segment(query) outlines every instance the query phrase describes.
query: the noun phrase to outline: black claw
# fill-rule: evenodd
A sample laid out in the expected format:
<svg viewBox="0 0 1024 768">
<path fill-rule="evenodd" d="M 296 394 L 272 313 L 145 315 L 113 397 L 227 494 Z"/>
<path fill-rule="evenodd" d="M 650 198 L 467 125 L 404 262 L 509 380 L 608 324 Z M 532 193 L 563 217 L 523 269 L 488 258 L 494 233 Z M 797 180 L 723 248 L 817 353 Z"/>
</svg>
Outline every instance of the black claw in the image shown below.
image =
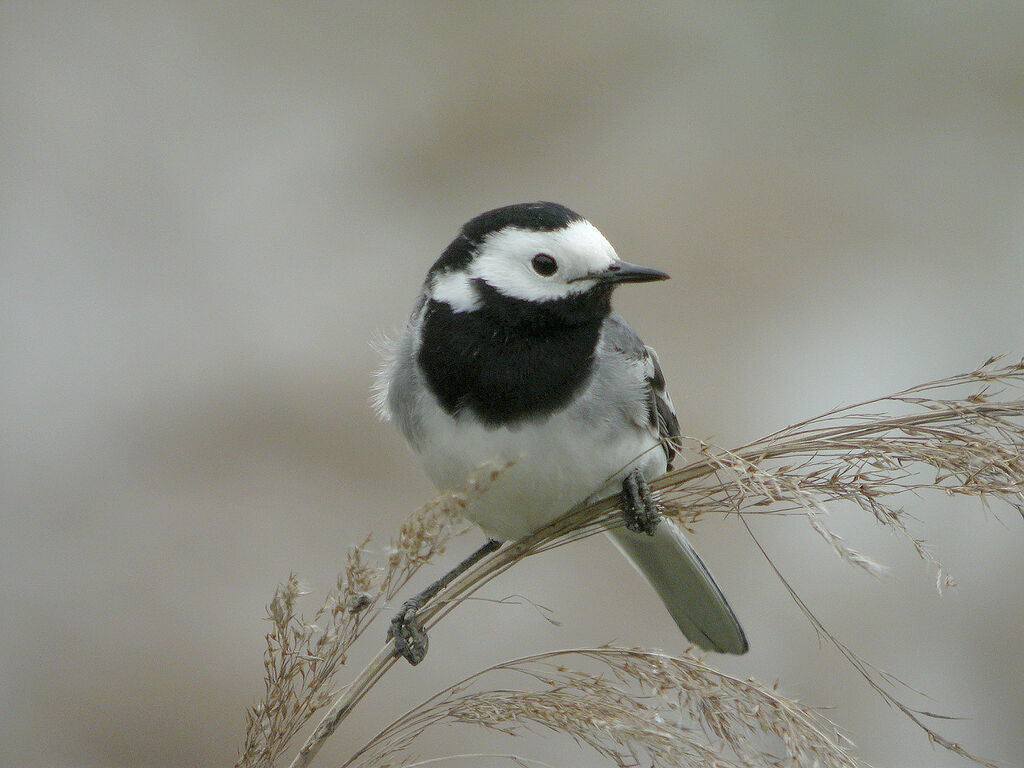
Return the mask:
<svg viewBox="0 0 1024 768">
<path fill-rule="evenodd" d="M 634 469 L 623 480 L 622 496 L 624 511 L 624 521 L 628 530 L 649 535 L 653 535 L 657 526 L 662 520 L 658 503 L 646 480 L 638 469 Z"/>
<path fill-rule="evenodd" d="M 403 605 L 402 610 L 393 618 L 388 634 L 389 639 L 395 639 L 395 656 L 404 657 L 412 666 L 419 664 L 426 656 L 429 644 L 429 640 L 427 634 L 418 620 L 417 613 L 419 607 L 412 600 Z"/>
</svg>

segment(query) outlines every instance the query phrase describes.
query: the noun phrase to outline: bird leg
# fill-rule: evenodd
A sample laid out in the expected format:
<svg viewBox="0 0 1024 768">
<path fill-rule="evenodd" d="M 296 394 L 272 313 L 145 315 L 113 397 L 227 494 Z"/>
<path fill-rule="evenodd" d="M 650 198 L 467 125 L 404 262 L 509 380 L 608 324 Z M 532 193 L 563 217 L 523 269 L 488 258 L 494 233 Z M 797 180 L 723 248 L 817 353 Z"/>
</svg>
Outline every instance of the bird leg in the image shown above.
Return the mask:
<svg viewBox="0 0 1024 768">
<path fill-rule="evenodd" d="M 653 535 L 662 518 L 659 509 L 660 505 L 645 478 L 639 469 L 634 468 L 624 478 L 621 496 L 623 503 L 625 525 L 628 530 L 649 535 Z"/>
<path fill-rule="evenodd" d="M 501 546 L 501 541 L 489 540 L 439 579 L 417 594 L 404 602 L 398 614 L 393 618 L 388 633 L 388 639 L 395 639 L 395 655 L 403 657 L 415 666 L 425 658 L 429 645 L 428 637 L 417 616 L 417 612 L 456 578 L 484 557 Z"/>
</svg>

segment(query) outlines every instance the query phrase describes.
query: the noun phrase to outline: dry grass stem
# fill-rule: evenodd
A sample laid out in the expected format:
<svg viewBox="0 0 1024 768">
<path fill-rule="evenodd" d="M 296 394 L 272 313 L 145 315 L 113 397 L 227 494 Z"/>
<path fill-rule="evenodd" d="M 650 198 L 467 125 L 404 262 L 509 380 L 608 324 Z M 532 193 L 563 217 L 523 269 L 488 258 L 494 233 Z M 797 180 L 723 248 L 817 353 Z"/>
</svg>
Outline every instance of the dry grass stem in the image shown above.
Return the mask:
<svg viewBox="0 0 1024 768">
<path fill-rule="evenodd" d="M 888 688 L 896 684 L 905 685 L 892 675 L 877 668 L 863 659 L 827 629 L 790 584 L 754 534 L 746 520 L 742 520 L 745 528 L 791 597 L 814 628 L 820 637 L 832 644 L 846 660 L 879 696 L 891 706 L 899 711 L 924 732 L 930 742 L 979 765 L 989 768 L 1000 768 L 994 763 L 986 760 L 970 752 L 960 744 L 947 739 L 925 722 L 924 718 L 944 718 L 933 713 L 913 709 L 900 700 Z"/>
<path fill-rule="evenodd" d="M 730 451 L 699 440 L 687 441 L 692 460 L 652 483 L 669 514 L 688 527 L 707 514 L 801 514 L 842 560 L 876 574 L 880 568 L 826 527 L 826 510 L 839 502 L 851 503 L 909 543 L 917 554 L 936 569 L 938 589 L 952 583 L 942 566 L 911 529 L 898 497 L 932 491 L 1004 503 L 1024 515 L 1024 362 L 1007 366 L 992 358 L 975 371 L 826 413 Z M 415 722 L 432 724 L 443 700 L 448 721 L 504 723 L 515 730 L 524 723 L 565 732 L 625 766 L 635 745 L 652 762 L 675 760 L 694 765 L 773 765 L 765 752 L 747 753 L 738 724 L 778 736 L 797 763 L 819 750 L 838 749 L 823 765 L 856 765 L 837 736 L 809 711 L 761 701 L 758 720 L 747 707 L 765 693 L 754 684 L 725 698 L 712 698 L 700 681 L 713 677 L 724 691 L 726 678 L 708 667 L 695 677 L 695 659 L 674 660 L 680 696 L 715 704 L 703 715 L 679 704 L 712 741 L 695 741 L 693 732 L 676 723 L 654 719 L 645 700 L 629 699 L 617 683 L 595 682 L 598 678 L 552 676 L 546 691 L 470 691 L 454 688 L 427 703 Z M 365 565 L 363 547 L 354 549 L 335 590 L 311 622 L 304 622 L 293 607 L 301 591 L 294 578 L 282 586 L 268 610 L 272 625 L 265 657 L 267 677 L 265 698 L 251 710 L 240 766 L 271 766 L 300 728 L 328 701 L 331 680 L 351 645 L 422 564 L 433 560 L 464 527 L 460 514 L 474 493 L 483 493 L 504 467 L 483 467 L 464 493 L 445 496 L 410 518 L 382 564 Z M 523 558 L 621 524 L 619 500 L 615 497 L 576 508 L 546 527 L 489 555 L 456 579 L 418 614 L 428 629 L 487 582 Z M 388 642 L 334 702 L 291 764 L 307 766 L 345 717 L 393 663 L 393 644 Z M 921 727 L 935 743 L 971 759 L 978 760 L 925 726 L 916 712 L 896 701 L 872 675 L 870 667 L 832 637 L 840 650 L 883 696 Z M 612 723 L 642 727 L 644 743 L 636 745 Z M 595 709 L 572 708 L 582 701 L 578 686 L 590 686 Z M 734 761 L 705 752 L 711 743 L 728 745 Z M 811 723 L 819 740 L 787 741 L 796 732 L 808 736 Z M 560 710 L 569 721 L 544 721 L 542 710 L 554 718 Z M 534 657 L 520 662 L 534 670 L 541 657 Z M 801 602 L 817 630 L 828 634 Z M 785 719 L 798 711 L 806 720 Z"/>
</svg>

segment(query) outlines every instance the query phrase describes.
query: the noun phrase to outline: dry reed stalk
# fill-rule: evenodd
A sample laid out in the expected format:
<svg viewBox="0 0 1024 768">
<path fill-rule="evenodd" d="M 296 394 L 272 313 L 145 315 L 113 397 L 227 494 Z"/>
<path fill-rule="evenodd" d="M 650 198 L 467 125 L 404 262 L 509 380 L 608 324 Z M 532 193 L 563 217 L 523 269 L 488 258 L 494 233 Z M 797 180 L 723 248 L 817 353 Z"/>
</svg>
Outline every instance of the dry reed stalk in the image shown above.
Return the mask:
<svg viewBox="0 0 1024 768">
<path fill-rule="evenodd" d="M 1004 501 L 1024 516 L 1024 398 L 1024 362 L 1000 366 L 994 357 L 973 372 L 914 387 L 897 394 L 838 409 L 794 425 L 731 452 L 694 440 L 693 460 L 653 482 L 669 515 L 688 527 L 708 513 L 765 514 L 803 513 L 814 529 L 843 560 L 874 573 L 879 569 L 870 559 L 848 546 L 824 524 L 825 506 L 838 501 L 853 502 L 893 532 L 908 539 L 917 554 L 936 568 L 938 589 L 951 583 L 940 564 L 908 528 L 903 511 L 894 504 L 900 494 L 937 490 L 949 495 Z M 446 496 L 409 520 L 387 563 L 366 571 L 360 556 L 351 553 L 348 569 L 316 618 L 326 626 L 306 625 L 294 612 L 298 583 L 290 580 L 270 608 L 273 629 L 268 636 L 266 697 L 251 712 L 240 766 L 271 766 L 297 731 L 325 701 L 328 683 L 351 644 L 380 612 L 381 600 L 393 597 L 419 567 L 441 552 L 451 537 L 462 530 L 458 515 L 473 494 L 482 493 L 503 468 L 490 466 L 471 482 L 465 493 Z M 427 629 L 480 587 L 523 558 L 622 523 L 617 497 L 574 509 L 546 527 L 491 554 L 462 575 L 419 613 Z M 291 764 L 306 767 L 355 705 L 393 663 L 393 645 L 389 641 L 341 694 Z M 835 645 L 884 697 L 925 730 L 931 741 L 980 763 L 987 764 L 933 732 L 873 679 L 867 665 L 829 634 Z M 528 700 L 538 704 L 543 700 L 512 697 L 504 701 L 508 712 Z M 793 593 L 818 630 L 827 632 Z M 793 736 L 781 723 L 783 741 Z M 468 711 L 458 710 L 464 722 Z"/>
</svg>

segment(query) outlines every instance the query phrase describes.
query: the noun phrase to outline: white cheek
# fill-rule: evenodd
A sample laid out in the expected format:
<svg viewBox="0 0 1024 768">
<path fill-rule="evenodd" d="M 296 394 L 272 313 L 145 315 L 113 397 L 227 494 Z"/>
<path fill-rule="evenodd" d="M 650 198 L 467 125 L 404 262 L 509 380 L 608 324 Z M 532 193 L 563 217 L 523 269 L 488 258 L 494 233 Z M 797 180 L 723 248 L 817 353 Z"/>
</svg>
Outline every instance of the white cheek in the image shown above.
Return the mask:
<svg viewBox="0 0 1024 768">
<path fill-rule="evenodd" d="M 466 312 L 476 310 L 480 305 L 480 299 L 476 288 L 472 285 L 470 276 L 463 271 L 441 272 L 432 281 L 429 290 L 432 299 L 448 304 L 456 312 Z"/>
<path fill-rule="evenodd" d="M 575 222 L 564 229 L 548 232 L 536 232 L 518 229 L 506 229 L 487 238 L 480 248 L 470 268 L 472 275 L 481 279 L 505 295 L 527 300 L 542 301 L 562 298 L 588 290 L 594 283 L 589 280 L 568 281 L 591 273 L 603 271 L 617 259 L 614 249 L 593 225 L 586 221 Z M 545 253 L 553 257 L 559 266 L 557 272 L 550 276 L 541 276 L 533 270 L 531 264 L 532 257 L 539 253 Z"/>
<path fill-rule="evenodd" d="M 567 285 L 557 271 L 553 276 L 545 277 L 538 274 L 527 263 L 499 254 L 489 252 L 477 259 L 471 269 L 473 274 L 504 295 L 530 301 L 540 301 L 563 298 L 586 287 L 575 284 Z"/>
</svg>

